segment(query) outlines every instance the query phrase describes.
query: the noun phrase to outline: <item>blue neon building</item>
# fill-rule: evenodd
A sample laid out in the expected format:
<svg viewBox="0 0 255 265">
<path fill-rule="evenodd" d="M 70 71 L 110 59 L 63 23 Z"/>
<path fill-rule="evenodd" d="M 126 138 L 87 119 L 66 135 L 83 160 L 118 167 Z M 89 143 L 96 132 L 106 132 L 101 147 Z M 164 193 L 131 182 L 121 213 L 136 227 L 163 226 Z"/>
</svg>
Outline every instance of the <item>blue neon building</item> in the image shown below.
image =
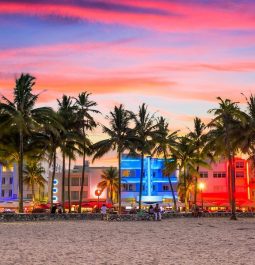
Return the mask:
<svg viewBox="0 0 255 265">
<path fill-rule="evenodd" d="M 154 158 L 148 156 L 144 158 L 143 188 L 142 197 L 142 203 L 170 203 L 173 201 L 172 194 L 169 183 L 168 177 L 163 175 L 164 163 L 164 159 Z M 141 159 L 138 157 L 131 157 L 123 154 L 121 161 L 122 177 L 122 201 L 133 202 L 138 202 L 139 200 L 140 179 L 141 165 Z M 173 186 L 176 199 L 177 199 L 177 176 L 176 172 L 170 176 L 171 180 Z"/>
</svg>

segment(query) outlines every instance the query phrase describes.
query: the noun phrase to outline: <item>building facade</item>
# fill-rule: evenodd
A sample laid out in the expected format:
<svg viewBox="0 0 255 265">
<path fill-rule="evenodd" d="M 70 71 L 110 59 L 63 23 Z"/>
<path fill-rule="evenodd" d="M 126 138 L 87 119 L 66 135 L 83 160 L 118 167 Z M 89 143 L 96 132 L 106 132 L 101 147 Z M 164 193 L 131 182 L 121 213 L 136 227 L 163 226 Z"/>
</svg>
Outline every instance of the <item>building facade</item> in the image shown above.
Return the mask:
<svg viewBox="0 0 255 265">
<path fill-rule="evenodd" d="M 172 204 L 173 200 L 172 192 L 171 191 L 168 177 L 164 176 L 163 172 L 164 166 L 164 159 L 154 158 L 148 156 L 144 158 L 144 168 L 142 184 L 142 203 L 151 203 Z M 140 180 L 141 168 L 141 159 L 138 157 L 130 157 L 126 155 L 123 155 L 121 160 L 122 178 L 122 201 L 129 203 L 135 203 L 139 201 Z M 177 171 L 170 176 L 171 182 L 173 186 L 174 192 L 176 199 L 178 199 L 177 188 Z"/>
<path fill-rule="evenodd" d="M 202 204 L 203 201 L 204 206 L 218 207 L 217 206 L 229 207 L 229 188 L 228 163 L 227 161 L 221 161 L 211 165 L 211 169 L 205 168 L 200 168 L 200 177 L 198 185 L 198 203 Z M 255 207 L 255 176 L 254 171 L 250 163 L 244 159 L 236 157 L 234 160 L 234 165 L 236 188 L 235 195 L 237 207 Z"/>
<path fill-rule="evenodd" d="M 101 176 L 104 170 L 108 169 L 110 167 L 90 167 L 88 161 L 86 161 L 85 174 L 84 184 L 83 189 L 83 201 L 86 202 L 92 201 L 96 201 L 98 198 L 94 192 L 98 189 L 97 185 L 101 180 Z M 79 200 L 81 186 L 82 170 L 82 166 L 76 166 L 71 170 L 70 179 L 70 195 L 72 204 L 77 204 Z M 62 194 L 62 173 L 58 173 L 55 178 L 54 183 L 53 195 L 54 203 L 61 202 Z M 65 175 L 65 202 L 69 201 L 68 200 L 68 180 L 67 176 L 68 172 L 66 170 Z M 104 190 L 99 197 L 100 201 L 107 201 L 107 190 Z"/>
</svg>

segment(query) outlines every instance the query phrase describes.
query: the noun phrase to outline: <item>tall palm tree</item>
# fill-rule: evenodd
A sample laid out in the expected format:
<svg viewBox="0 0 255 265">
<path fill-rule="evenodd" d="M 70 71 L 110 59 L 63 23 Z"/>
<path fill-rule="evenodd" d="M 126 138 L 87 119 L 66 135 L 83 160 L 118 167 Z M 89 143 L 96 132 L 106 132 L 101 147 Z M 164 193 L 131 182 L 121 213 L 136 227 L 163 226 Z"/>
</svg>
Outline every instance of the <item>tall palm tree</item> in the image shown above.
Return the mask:
<svg viewBox="0 0 255 265">
<path fill-rule="evenodd" d="M 68 136 L 68 132 L 70 120 L 70 115 L 72 119 L 73 109 L 72 101 L 70 96 L 63 95 L 61 100 L 57 100 L 59 109 L 58 108 L 58 113 L 61 118 L 64 129 L 61 133 L 62 142 L 60 147 L 62 152 L 62 196 L 61 200 L 62 202 L 63 212 L 65 212 L 65 190 L 66 180 L 65 176 L 66 166 L 65 164 L 66 160 L 65 161 L 66 155 L 66 144 Z"/>
<path fill-rule="evenodd" d="M 41 130 L 45 121 L 51 119 L 53 112 L 51 108 L 41 107 L 43 108 L 35 108 L 35 104 L 38 98 L 39 94 L 33 94 L 32 90 L 35 84 L 35 78 L 28 74 L 21 74 L 21 76 L 16 80 L 16 84 L 13 93 L 13 101 L 10 100 L 3 96 L 3 102 L 0 103 L 0 112 L 2 118 L 0 124 L 0 129 L 11 129 L 12 131 L 16 131 L 19 135 L 19 144 L 18 142 L 19 150 L 18 166 L 19 186 L 19 212 L 23 212 L 23 176 L 24 154 L 24 136 L 31 134 L 32 131 Z"/>
<path fill-rule="evenodd" d="M 176 165 L 179 169 L 179 182 L 178 186 L 179 194 L 183 199 L 185 203 L 185 210 L 187 211 L 189 208 L 189 204 L 188 202 L 190 194 L 191 187 L 193 183 L 193 177 L 197 172 L 195 168 L 197 161 L 196 159 L 194 147 L 190 138 L 187 134 L 186 136 L 179 137 L 177 142 L 175 148 L 172 148 L 173 158 L 176 159 L 177 163 Z"/>
<path fill-rule="evenodd" d="M 92 115 L 92 114 L 96 113 L 100 113 L 99 111 L 94 108 L 98 105 L 95 101 L 90 100 L 90 96 L 91 94 L 87 92 L 83 92 L 79 94 L 75 104 L 78 109 L 78 114 L 77 112 L 80 122 L 81 132 L 83 139 L 82 153 L 83 165 L 82 170 L 81 187 L 80 192 L 79 205 L 78 212 L 81 213 L 82 202 L 83 198 L 83 192 L 85 177 L 86 163 L 85 158 L 86 160 L 86 154 L 90 154 L 91 152 L 90 147 L 91 143 L 87 137 L 87 131 L 92 131 L 97 125 Z"/>
<path fill-rule="evenodd" d="M 194 123 L 194 130 L 189 133 L 189 137 L 190 137 L 194 146 L 197 160 L 197 164 L 196 168 L 197 174 L 195 175 L 194 192 L 194 202 L 195 206 L 197 202 L 197 190 L 199 171 L 199 162 L 201 159 L 202 154 L 203 156 L 203 148 L 205 147 L 207 136 L 205 133 L 206 126 L 205 125 L 200 118 L 196 117 L 195 116 Z"/>
<path fill-rule="evenodd" d="M 114 195 L 118 193 L 119 186 L 118 179 L 118 173 L 116 169 L 117 168 L 111 167 L 103 171 L 103 174 L 101 175 L 102 181 L 101 180 L 98 184 L 98 186 L 102 191 L 105 189 L 109 190 L 108 191 L 108 196 L 113 204 L 114 199 L 112 198 L 116 197 Z"/>
<path fill-rule="evenodd" d="M 24 183 L 31 187 L 32 193 L 32 199 L 34 203 L 36 201 L 35 194 L 35 188 L 36 184 L 39 188 L 42 184 L 45 184 L 46 182 L 46 181 L 43 176 L 43 175 L 45 172 L 45 170 L 37 160 L 32 160 L 28 162 L 27 162 L 24 170 L 24 174 L 25 178 L 24 179 Z"/>
<path fill-rule="evenodd" d="M 228 171 L 228 183 L 229 197 L 232 211 L 231 220 L 236 220 L 236 209 L 235 186 L 235 155 L 240 145 L 236 139 L 238 139 L 242 130 L 242 127 L 246 119 L 245 114 L 241 111 L 236 102 L 232 102 L 231 100 L 227 99 L 223 100 L 222 98 L 218 97 L 219 103 L 219 108 L 210 109 L 208 113 L 211 113 L 215 116 L 208 126 L 211 130 L 209 136 L 210 138 L 209 145 L 214 148 L 216 154 L 220 154 L 223 156 L 227 157 L 229 166 Z"/>
<path fill-rule="evenodd" d="M 137 140 L 136 143 L 136 148 L 141 158 L 141 166 L 140 179 L 139 200 L 139 210 L 141 210 L 142 196 L 143 185 L 144 165 L 144 158 L 145 154 L 151 154 L 153 147 L 155 147 L 156 138 L 159 133 L 156 129 L 157 129 L 157 125 L 155 117 L 148 112 L 147 106 L 146 106 L 144 102 L 139 108 L 138 114 L 133 116 L 135 124 L 134 133 Z"/>
<path fill-rule="evenodd" d="M 125 150 L 130 150 L 134 140 L 134 136 L 132 135 L 132 131 L 129 126 L 130 126 L 131 118 L 132 116 L 130 112 L 124 109 L 123 105 L 118 106 L 120 107 L 115 106 L 114 109 L 107 118 L 110 124 L 110 127 L 105 127 L 107 126 L 102 125 L 103 133 L 107 134 L 109 138 L 98 142 L 93 145 L 94 154 L 93 161 L 98 158 L 100 158 L 111 150 L 116 150 L 118 157 L 118 170 L 119 192 L 118 198 L 119 202 L 119 214 L 121 214 L 121 178 L 122 174 L 121 167 L 121 156 Z"/>
<path fill-rule="evenodd" d="M 155 154 L 162 155 L 163 153 L 165 167 L 163 171 L 163 174 L 168 177 L 168 180 L 170 187 L 173 199 L 174 205 L 174 209 L 177 210 L 176 198 L 175 195 L 171 179 L 171 175 L 177 170 L 177 166 L 176 159 L 168 159 L 171 153 L 171 149 L 176 145 L 177 133 L 179 131 L 175 131 L 171 133 L 170 134 L 168 128 L 169 124 L 167 123 L 165 118 L 161 116 L 161 117 L 158 118 L 157 126 L 158 124 L 158 133 L 156 139 L 156 145 L 154 149 L 153 154 L 157 153 Z"/>
</svg>

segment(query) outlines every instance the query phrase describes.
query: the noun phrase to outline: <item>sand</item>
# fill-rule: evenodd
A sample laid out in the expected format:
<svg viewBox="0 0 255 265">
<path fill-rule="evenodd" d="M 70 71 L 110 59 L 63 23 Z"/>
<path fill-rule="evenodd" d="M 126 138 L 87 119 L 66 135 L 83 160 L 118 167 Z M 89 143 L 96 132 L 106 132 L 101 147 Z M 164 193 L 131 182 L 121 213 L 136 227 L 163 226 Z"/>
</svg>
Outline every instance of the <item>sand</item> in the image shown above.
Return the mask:
<svg viewBox="0 0 255 265">
<path fill-rule="evenodd" d="M 255 219 L 241 219 L 232 222 L 227 219 L 218 218 L 209 219 L 205 218 L 193 219 L 180 219 L 164 220 L 160 222 L 123 222 L 89 221 L 11 223 L 0 223 L 0 265 L 22 264 L 27 265 L 33 264 L 37 265 L 58 264 L 62 265 L 81 264 L 154 264 L 172 264 L 176 265 L 195 264 L 242 264 L 246 265 L 255 264 Z"/>
</svg>

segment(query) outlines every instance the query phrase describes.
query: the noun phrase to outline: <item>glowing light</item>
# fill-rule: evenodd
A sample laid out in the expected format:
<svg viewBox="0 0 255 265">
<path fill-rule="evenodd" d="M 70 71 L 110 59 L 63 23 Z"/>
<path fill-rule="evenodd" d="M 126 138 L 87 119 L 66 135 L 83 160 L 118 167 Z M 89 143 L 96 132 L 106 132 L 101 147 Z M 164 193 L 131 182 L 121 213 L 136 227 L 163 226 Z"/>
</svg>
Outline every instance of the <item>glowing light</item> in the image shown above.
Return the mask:
<svg viewBox="0 0 255 265">
<path fill-rule="evenodd" d="M 53 188 L 53 193 L 57 193 L 58 192 L 58 188 Z"/>
<path fill-rule="evenodd" d="M 198 188 L 202 191 L 205 187 L 205 184 L 202 182 L 200 182 L 198 186 L 200 187 Z"/>
<path fill-rule="evenodd" d="M 56 185 L 58 184 L 58 180 L 56 179 L 54 179 L 53 184 Z"/>
<path fill-rule="evenodd" d="M 248 162 L 246 162 L 247 176 L 247 188 L 248 186 L 247 191 L 248 195 L 248 199 L 250 199 L 250 183 L 249 176 L 250 178 L 249 173 L 249 167 Z"/>
</svg>

